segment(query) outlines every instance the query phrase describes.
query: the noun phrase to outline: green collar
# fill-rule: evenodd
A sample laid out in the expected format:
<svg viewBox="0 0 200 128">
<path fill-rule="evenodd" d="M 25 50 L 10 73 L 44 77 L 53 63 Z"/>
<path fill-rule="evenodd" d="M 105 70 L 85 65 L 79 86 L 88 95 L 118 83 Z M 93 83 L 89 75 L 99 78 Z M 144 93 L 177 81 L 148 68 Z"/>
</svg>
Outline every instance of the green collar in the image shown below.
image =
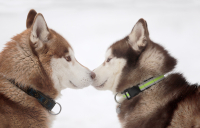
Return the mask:
<svg viewBox="0 0 200 128">
<path fill-rule="evenodd" d="M 122 93 L 124 98 L 127 98 L 128 100 L 137 95 L 141 92 L 155 84 L 159 82 L 165 78 L 164 75 L 162 75 L 160 76 L 151 78 L 145 81 L 141 84 L 139 84 L 130 88 L 127 89 Z"/>
<path fill-rule="evenodd" d="M 151 78 L 145 81 L 141 84 L 139 84 L 130 88 L 127 89 L 122 92 L 124 98 L 128 99 L 128 100 L 137 95 L 141 92 L 145 90 L 155 84 L 159 82 L 165 78 L 165 76 L 163 75 L 160 76 Z M 117 114 L 119 114 L 121 112 L 120 107 L 121 107 L 121 103 L 118 102 L 116 98 L 116 97 L 118 93 L 117 93 L 114 98 L 115 98 L 115 101 L 119 104 L 116 109 Z"/>
</svg>

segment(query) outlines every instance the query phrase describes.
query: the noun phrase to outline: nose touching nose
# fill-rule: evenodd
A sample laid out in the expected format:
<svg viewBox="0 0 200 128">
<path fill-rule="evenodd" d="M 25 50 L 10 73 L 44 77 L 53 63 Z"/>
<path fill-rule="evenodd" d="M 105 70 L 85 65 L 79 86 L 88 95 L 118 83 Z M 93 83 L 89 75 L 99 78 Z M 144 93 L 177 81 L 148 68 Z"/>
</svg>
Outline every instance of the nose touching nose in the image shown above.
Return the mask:
<svg viewBox="0 0 200 128">
<path fill-rule="evenodd" d="M 93 80 L 96 76 L 97 75 L 93 72 L 91 72 L 91 77 Z"/>
</svg>

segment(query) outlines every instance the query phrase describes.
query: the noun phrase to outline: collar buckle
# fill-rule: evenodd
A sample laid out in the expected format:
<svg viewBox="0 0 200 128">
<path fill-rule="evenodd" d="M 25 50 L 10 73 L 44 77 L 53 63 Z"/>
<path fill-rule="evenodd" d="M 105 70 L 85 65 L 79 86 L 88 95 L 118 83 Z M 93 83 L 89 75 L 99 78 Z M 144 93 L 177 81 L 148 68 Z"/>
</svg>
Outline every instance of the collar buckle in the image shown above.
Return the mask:
<svg viewBox="0 0 200 128">
<path fill-rule="evenodd" d="M 129 100 L 133 97 L 137 95 L 142 91 L 140 89 L 137 84 L 136 86 L 134 86 L 131 88 L 126 89 L 123 93 L 123 97 L 128 99 Z"/>
</svg>

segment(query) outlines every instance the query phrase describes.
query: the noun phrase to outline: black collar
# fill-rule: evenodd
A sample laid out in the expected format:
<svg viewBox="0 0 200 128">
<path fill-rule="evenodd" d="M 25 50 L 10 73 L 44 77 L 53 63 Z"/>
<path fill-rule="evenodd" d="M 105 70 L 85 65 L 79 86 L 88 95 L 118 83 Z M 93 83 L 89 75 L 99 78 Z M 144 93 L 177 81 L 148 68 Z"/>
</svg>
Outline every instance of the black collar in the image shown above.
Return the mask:
<svg viewBox="0 0 200 128">
<path fill-rule="evenodd" d="M 26 89 L 22 88 L 21 84 L 20 84 L 16 82 L 14 82 L 16 81 L 12 79 L 8 79 L 11 83 L 15 85 L 20 89 L 29 95 L 36 98 L 40 104 L 48 110 L 51 111 L 55 105 L 56 103 L 54 100 L 45 95 L 41 92 L 33 89 L 34 88 L 28 88 Z"/>
</svg>

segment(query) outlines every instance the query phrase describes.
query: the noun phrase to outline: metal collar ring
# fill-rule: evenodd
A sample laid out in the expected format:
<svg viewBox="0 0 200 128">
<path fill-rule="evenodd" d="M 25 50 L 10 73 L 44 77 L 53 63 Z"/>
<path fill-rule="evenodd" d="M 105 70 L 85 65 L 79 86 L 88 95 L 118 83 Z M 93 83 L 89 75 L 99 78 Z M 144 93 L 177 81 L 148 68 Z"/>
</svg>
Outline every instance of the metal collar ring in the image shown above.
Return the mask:
<svg viewBox="0 0 200 128">
<path fill-rule="evenodd" d="M 117 98 L 117 96 L 119 93 L 120 92 L 116 93 L 115 97 L 114 98 L 116 103 L 120 104 L 122 104 L 118 102 L 116 96 Z"/>
<path fill-rule="evenodd" d="M 54 113 L 51 111 L 48 112 L 52 115 L 56 115 L 60 114 L 61 110 L 62 110 L 62 106 L 57 102 L 56 103 L 58 106 L 59 104 L 60 109 L 58 113 Z"/>
</svg>

